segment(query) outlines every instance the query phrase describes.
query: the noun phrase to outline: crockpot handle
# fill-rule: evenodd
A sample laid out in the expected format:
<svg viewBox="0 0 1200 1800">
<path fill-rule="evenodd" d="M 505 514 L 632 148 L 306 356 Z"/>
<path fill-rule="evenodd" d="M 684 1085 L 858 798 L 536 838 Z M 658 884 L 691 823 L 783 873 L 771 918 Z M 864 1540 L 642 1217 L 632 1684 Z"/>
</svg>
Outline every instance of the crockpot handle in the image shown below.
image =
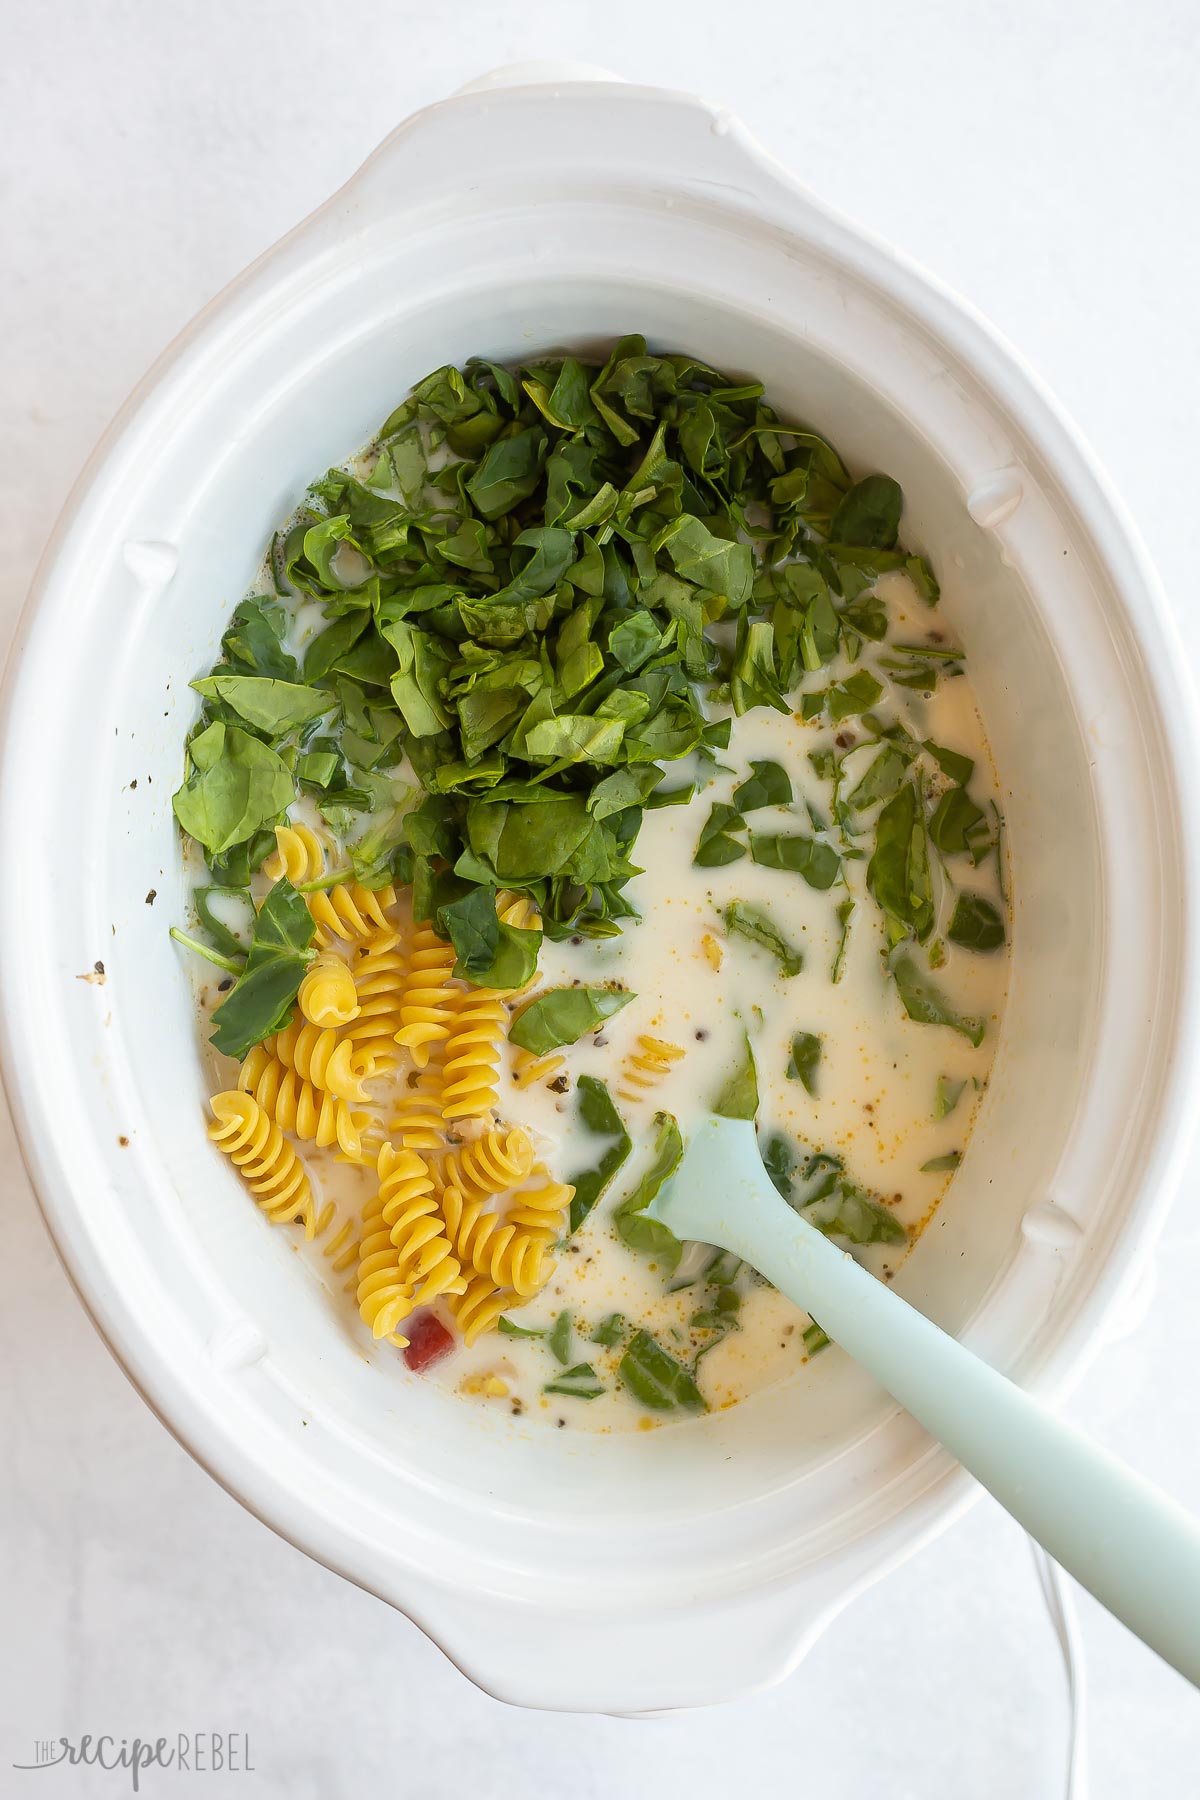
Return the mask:
<svg viewBox="0 0 1200 1800">
<path fill-rule="evenodd" d="M 650 1209 L 679 1235 L 718 1245 L 744 1259 L 819 1321 L 821 1328 L 858 1362 L 974 1475 L 1049 1554 L 1166 1661 L 1200 1687 L 1200 1525 L 1183 1507 L 968 1350 L 839 1249 L 781 1199 L 762 1168 L 752 1122 L 711 1117 L 692 1137 L 681 1168 Z"/>
</svg>

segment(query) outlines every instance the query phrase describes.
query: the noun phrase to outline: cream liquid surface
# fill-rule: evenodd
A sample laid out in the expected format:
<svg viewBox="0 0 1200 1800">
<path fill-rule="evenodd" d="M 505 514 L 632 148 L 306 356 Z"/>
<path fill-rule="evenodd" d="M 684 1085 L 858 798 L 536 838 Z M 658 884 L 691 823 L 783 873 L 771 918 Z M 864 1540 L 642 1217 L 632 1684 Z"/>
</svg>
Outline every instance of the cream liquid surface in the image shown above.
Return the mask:
<svg viewBox="0 0 1200 1800">
<path fill-rule="evenodd" d="M 710 1408 L 720 1409 L 795 1372 L 808 1358 L 803 1333 L 809 1318 L 746 1270 L 736 1327 L 723 1336 L 688 1324 L 707 1296 L 700 1272 L 712 1253 L 689 1245 L 674 1277 L 618 1240 L 610 1216 L 650 1162 L 656 1110 L 674 1114 L 684 1136 L 713 1103 L 740 1060 L 744 1032 L 752 1044 L 758 1077 L 760 1141 L 780 1131 L 807 1149 L 841 1156 L 849 1176 L 890 1208 L 915 1240 L 953 1176 L 922 1166 L 964 1151 L 996 1048 L 1007 974 L 1007 950 L 979 955 L 950 945 L 936 982 L 953 1005 L 987 1023 L 978 1048 L 948 1027 L 909 1020 L 881 960 L 884 937 L 879 912 L 865 889 L 865 861 L 845 861 L 846 884 L 815 892 L 800 875 L 741 860 L 716 869 L 693 867 L 695 846 L 713 803 L 727 800 L 753 760 L 771 759 L 786 767 L 795 793 L 790 807 L 757 810 L 749 822 L 759 832 L 811 832 L 805 801 L 828 819 L 831 787 L 812 770 L 808 752 L 865 737 L 856 718 L 837 727 L 759 708 L 734 722 L 724 766 L 671 764 L 663 787 L 701 783 L 691 804 L 647 811 L 634 853 L 641 872 L 626 890 L 641 915 L 613 939 L 544 942 L 537 988 L 574 983 L 627 986 L 637 997 L 594 1034 L 561 1051 L 568 1085 L 518 1087 L 508 1045 L 501 1077 L 499 1116 L 529 1129 L 541 1156 L 562 1180 L 594 1165 L 607 1143 L 579 1126 L 575 1083 L 580 1075 L 598 1076 L 614 1093 L 634 1151 L 582 1229 L 562 1248 L 555 1273 L 541 1294 L 509 1316 L 521 1327 L 547 1330 L 565 1308 L 574 1316 L 568 1361 L 590 1363 L 606 1391 L 590 1400 L 544 1393 L 561 1370 L 544 1339 L 489 1334 L 432 1366 L 423 1377 L 474 1400 L 556 1426 L 606 1430 L 645 1429 L 689 1415 L 648 1413 L 615 1379 L 620 1350 L 594 1343 L 590 1334 L 614 1313 L 647 1330 L 685 1365 L 701 1350 L 696 1377 Z M 985 809 L 997 798 L 991 761 L 967 673 L 941 682 L 929 697 L 891 686 L 874 710 L 879 717 L 974 758 L 971 794 Z M 805 957 L 802 972 L 785 980 L 772 953 L 726 931 L 720 914 L 735 899 L 760 908 Z M 321 1195 L 353 1223 L 369 1190 L 370 1174 L 303 1145 L 302 1154 Z M 684 1053 L 643 1099 L 620 1098 L 623 1066 L 643 1034 L 669 1041 Z M 937 622 L 901 573 L 876 583 L 890 613 L 889 641 L 924 639 Z M 300 1251 L 358 1333 L 352 1267 L 338 1273 L 316 1243 Z M 786 1073 L 792 1036 L 803 1029 L 823 1039 L 814 1097 Z M 1000 853 L 963 877 L 965 887 L 1001 902 Z M 834 911 L 848 891 L 856 903 L 839 983 L 830 979 L 841 931 Z M 882 1277 L 895 1270 L 909 1245 L 870 1246 L 855 1253 Z M 953 1111 L 934 1116 L 939 1078 L 963 1087 Z M 844 661 L 804 682 L 815 688 L 854 672 Z M 944 878 L 938 883 L 940 936 L 955 899 Z M 846 770 L 857 780 L 876 752 L 866 742 Z M 365 1354 L 390 1357 L 398 1351 L 363 1336 Z M 216 1085 L 233 1085 L 237 1073 L 226 1063 Z"/>
</svg>

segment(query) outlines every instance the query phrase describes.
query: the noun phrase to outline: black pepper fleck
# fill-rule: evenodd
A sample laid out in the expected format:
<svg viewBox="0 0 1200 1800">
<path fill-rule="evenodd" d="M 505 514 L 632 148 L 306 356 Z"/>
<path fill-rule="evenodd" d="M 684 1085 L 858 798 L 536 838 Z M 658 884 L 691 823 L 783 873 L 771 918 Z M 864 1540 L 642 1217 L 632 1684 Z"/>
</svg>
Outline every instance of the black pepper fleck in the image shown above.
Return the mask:
<svg viewBox="0 0 1200 1800">
<path fill-rule="evenodd" d="M 557 1077 L 552 1081 L 548 1085 L 551 1091 L 560 1094 L 566 1093 L 569 1089 L 569 1078 L 564 1074 Z"/>
<path fill-rule="evenodd" d="M 105 966 L 102 960 L 96 960 L 94 964 L 94 971 L 98 974 L 102 976 L 105 974 Z"/>
<path fill-rule="evenodd" d="M 835 742 L 836 746 L 844 750 L 848 749 L 853 746 L 855 740 L 853 734 L 848 732 L 843 731 L 836 735 Z"/>
<path fill-rule="evenodd" d="M 218 983 L 218 991 L 225 992 L 232 988 L 233 984 L 233 979 L 227 976 Z"/>
<path fill-rule="evenodd" d="M 709 1035 L 707 1029 L 700 1028 L 695 1031 L 695 1039 L 698 1041 L 706 1041 Z"/>
<path fill-rule="evenodd" d="M 122 1147 L 129 1147 L 130 1140 L 128 1136 L 121 1134 L 118 1138 L 118 1144 Z"/>
<path fill-rule="evenodd" d="M 157 889 L 151 888 L 148 892 L 145 899 L 145 904 L 149 905 L 153 905 L 156 899 Z"/>
</svg>

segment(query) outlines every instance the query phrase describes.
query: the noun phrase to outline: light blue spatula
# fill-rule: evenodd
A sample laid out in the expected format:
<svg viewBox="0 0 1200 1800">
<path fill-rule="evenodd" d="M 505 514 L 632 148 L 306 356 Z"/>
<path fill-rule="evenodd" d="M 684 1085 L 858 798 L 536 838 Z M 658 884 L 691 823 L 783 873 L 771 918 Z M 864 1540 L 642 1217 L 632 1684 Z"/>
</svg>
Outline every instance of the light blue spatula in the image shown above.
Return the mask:
<svg viewBox="0 0 1200 1800">
<path fill-rule="evenodd" d="M 713 1116 L 692 1134 L 680 1168 L 649 1209 L 679 1237 L 716 1245 L 747 1261 L 804 1310 L 972 1473 L 1044 1549 L 1128 1627 L 1192 1682 L 1200 1687 L 1200 1526 L 1184 1509 L 955 1341 L 806 1222 L 780 1197 L 763 1169 L 752 1122 Z"/>
</svg>

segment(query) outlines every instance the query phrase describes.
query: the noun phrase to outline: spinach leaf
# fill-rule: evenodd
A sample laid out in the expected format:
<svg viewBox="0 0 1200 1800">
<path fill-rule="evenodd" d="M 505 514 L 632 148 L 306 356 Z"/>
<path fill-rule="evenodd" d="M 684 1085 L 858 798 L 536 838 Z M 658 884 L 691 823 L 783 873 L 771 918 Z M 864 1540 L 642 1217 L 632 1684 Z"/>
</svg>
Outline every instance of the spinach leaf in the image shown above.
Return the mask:
<svg viewBox="0 0 1200 1800">
<path fill-rule="evenodd" d="M 289 619 L 283 607 L 260 596 L 251 596 L 241 601 L 235 609 L 222 641 L 222 650 L 232 668 L 240 672 L 276 678 L 286 682 L 295 680 L 299 672 L 294 658 L 283 649 L 282 642 Z"/>
<path fill-rule="evenodd" d="M 945 1025 L 964 1036 L 976 1047 L 983 1041 L 986 1027 L 982 1020 L 957 1012 L 919 965 L 911 949 L 901 944 L 889 956 L 888 965 L 903 1005 L 909 1017 L 918 1022 Z"/>
<path fill-rule="evenodd" d="M 962 786 L 969 781 L 974 770 L 974 761 L 959 752 L 941 746 L 930 740 L 924 740 L 923 747 L 948 777 L 954 782 Z"/>
<path fill-rule="evenodd" d="M 830 522 L 829 536 L 833 543 L 891 550 L 897 541 L 903 494 L 897 482 L 884 475 L 874 474 L 856 483 L 842 499 Z"/>
<path fill-rule="evenodd" d="M 802 1332 L 802 1341 L 807 1354 L 810 1358 L 829 1345 L 832 1341 L 819 1325 L 814 1321 Z"/>
<path fill-rule="evenodd" d="M 682 1410 L 696 1412 L 707 1411 L 707 1404 L 689 1372 L 645 1330 L 638 1330 L 618 1364 L 618 1378 L 635 1400 L 653 1411 Z"/>
<path fill-rule="evenodd" d="M 497 1329 L 503 1335 L 519 1338 L 532 1339 L 540 1339 L 547 1336 L 547 1328 L 520 1327 L 505 1315 L 497 1319 Z"/>
<path fill-rule="evenodd" d="M 563 1310 L 556 1318 L 546 1340 L 548 1349 L 557 1361 L 564 1366 L 570 1363 L 572 1353 L 573 1333 L 573 1316 L 570 1310 Z"/>
<path fill-rule="evenodd" d="M 936 1086 L 935 1096 L 934 1119 L 942 1119 L 954 1111 L 967 1084 L 965 1080 L 956 1081 L 946 1076 L 939 1076 Z"/>
<path fill-rule="evenodd" d="M 242 1060 L 250 1048 L 287 1024 L 304 973 L 315 952 L 309 948 L 316 928 L 303 897 L 285 877 L 274 883 L 257 916 L 245 968 L 226 998 L 213 1012 L 212 1044 L 220 1052 Z"/>
<path fill-rule="evenodd" d="M 731 1074 L 713 1105 L 713 1111 L 719 1116 L 734 1119 L 753 1120 L 758 1110 L 759 1098 L 756 1065 L 748 1034 L 743 1032 L 739 1063 Z"/>
<path fill-rule="evenodd" d="M 959 893 L 947 934 L 950 941 L 967 949 L 979 952 L 990 952 L 1001 948 L 1005 941 L 1005 929 L 1003 919 L 996 907 L 984 897 L 973 894 Z"/>
<path fill-rule="evenodd" d="M 822 891 L 831 887 L 841 874 L 841 858 L 831 846 L 813 837 L 798 835 L 768 835 L 751 832 L 750 847 L 753 860 L 760 865 L 800 874 L 810 887 Z"/>
<path fill-rule="evenodd" d="M 514 927 L 498 919 L 495 894 L 491 887 L 477 887 L 437 909 L 437 928 L 451 940 L 456 953 L 454 976 L 480 986 L 512 991 L 524 987 L 535 975 L 542 938 L 541 930 Z"/>
<path fill-rule="evenodd" d="M 806 1031 L 800 1031 L 793 1035 L 789 1060 L 785 1073 L 790 1078 L 799 1080 L 809 1095 L 815 1097 L 817 1072 L 822 1054 L 823 1040 L 819 1035 Z"/>
<path fill-rule="evenodd" d="M 752 774 L 735 789 L 733 795 L 733 809 L 742 814 L 765 807 L 790 804 L 794 798 L 790 777 L 779 763 L 768 760 L 750 762 Z"/>
<path fill-rule="evenodd" d="M 907 1231 L 891 1211 L 847 1175 L 841 1157 L 819 1152 L 809 1157 L 800 1175 L 800 1188 L 791 1195 L 791 1202 L 807 1221 L 826 1235 L 842 1237 L 859 1246 L 875 1243 L 899 1243 L 907 1241 Z"/>
<path fill-rule="evenodd" d="M 219 855 L 254 836 L 263 827 L 279 818 L 296 795 L 292 772 L 276 751 L 240 727 L 215 721 L 191 741 L 189 752 L 193 772 L 173 797 L 173 807 L 180 826 L 214 855 Z"/>
<path fill-rule="evenodd" d="M 655 1136 L 652 1162 L 637 1185 L 615 1210 L 613 1220 L 618 1236 L 631 1249 L 656 1257 L 669 1274 L 677 1267 L 683 1247 L 673 1232 L 660 1221 L 645 1217 L 645 1210 L 677 1167 L 683 1154 L 683 1142 L 677 1122 L 672 1115 L 660 1112 L 655 1115 Z"/>
<path fill-rule="evenodd" d="M 588 1400 L 598 1397 L 607 1391 L 590 1363 L 580 1363 L 566 1369 L 551 1381 L 543 1385 L 543 1394 L 578 1398 Z"/>
<path fill-rule="evenodd" d="M 634 993 L 628 989 L 577 987 L 561 987 L 546 990 L 525 1006 L 510 1028 L 508 1036 L 512 1043 L 536 1055 L 543 1055 L 556 1048 L 576 1042 L 584 1033 L 594 1030 L 635 998 Z"/>
<path fill-rule="evenodd" d="M 192 897 L 198 917 L 217 948 L 227 956 L 244 961 L 247 954 L 247 941 L 237 935 L 211 911 L 212 897 L 216 896 L 238 903 L 246 913 L 247 924 L 252 932 L 255 911 L 247 888 L 213 884 L 196 888 Z"/>
<path fill-rule="evenodd" d="M 612 1313 L 603 1320 L 590 1335 L 590 1341 L 607 1348 L 613 1348 L 623 1340 L 627 1327 L 627 1320 L 622 1313 Z"/>
<path fill-rule="evenodd" d="M 850 925 L 855 911 L 855 903 L 851 898 L 838 903 L 835 914 L 839 928 L 839 940 L 831 970 L 831 982 L 835 984 L 839 983 L 843 975 L 849 940 Z"/>
<path fill-rule="evenodd" d="M 930 821 L 929 832 L 931 840 L 943 855 L 968 853 L 985 822 L 985 815 L 962 787 L 954 787 L 946 791 L 940 798 Z"/>
<path fill-rule="evenodd" d="M 738 860 L 746 854 L 746 846 L 731 835 L 729 827 L 742 829 L 741 815 L 736 807 L 723 803 L 715 803 L 712 808 L 708 820 L 702 830 L 693 859 L 693 865 L 701 867 L 723 866 Z"/>
<path fill-rule="evenodd" d="M 767 950 L 777 958 L 784 979 L 792 978 L 800 972 L 803 966 L 803 952 L 791 946 L 766 914 L 745 902 L 735 901 L 724 909 L 722 916 L 726 931 L 738 935 Z"/>
<path fill-rule="evenodd" d="M 581 1075 L 577 1083 L 578 1107 L 581 1122 L 590 1133 L 611 1140 L 595 1165 L 573 1175 L 570 1180 L 574 1190 L 570 1208 L 569 1230 L 573 1234 L 586 1219 L 627 1159 L 632 1149 L 631 1139 L 604 1083 L 594 1076 Z"/>
<path fill-rule="evenodd" d="M 911 758 L 893 744 L 885 744 L 847 798 L 847 804 L 853 811 L 862 811 L 877 803 L 889 800 L 897 793 L 905 780 Z"/>
<path fill-rule="evenodd" d="M 928 1160 L 920 1166 L 921 1172 L 932 1173 L 950 1172 L 958 1168 L 961 1162 L 961 1151 L 957 1150 L 952 1151 Z"/>
<path fill-rule="evenodd" d="M 217 673 L 191 683 L 192 688 L 206 698 L 218 700 L 250 726 L 275 738 L 283 737 L 300 726 L 331 710 L 336 704 L 335 698 L 324 690 L 266 677 Z"/>
<path fill-rule="evenodd" d="M 876 824 L 875 847 L 867 868 L 867 886 L 877 904 L 902 937 L 910 933 L 922 942 L 932 930 L 935 915 L 927 833 L 920 793 L 915 782 L 910 781 L 882 808 Z"/>
<path fill-rule="evenodd" d="M 789 1198 L 793 1190 L 792 1176 L 796 1161 L 794 1147 L 782 1133 L 773 1133 L 761 1147 L 762 1160 L 768 1176 L 782 1197 Z"/>
<path fill-rule="evenodd" d="M 826 706 L 830 720 L 835 724 L 868 711 L 877 704 L 883 694 L 882 684 L 867 670 L 861 668 L 857 673 L 829 689 L 826 699 Z"/>
</svg>

